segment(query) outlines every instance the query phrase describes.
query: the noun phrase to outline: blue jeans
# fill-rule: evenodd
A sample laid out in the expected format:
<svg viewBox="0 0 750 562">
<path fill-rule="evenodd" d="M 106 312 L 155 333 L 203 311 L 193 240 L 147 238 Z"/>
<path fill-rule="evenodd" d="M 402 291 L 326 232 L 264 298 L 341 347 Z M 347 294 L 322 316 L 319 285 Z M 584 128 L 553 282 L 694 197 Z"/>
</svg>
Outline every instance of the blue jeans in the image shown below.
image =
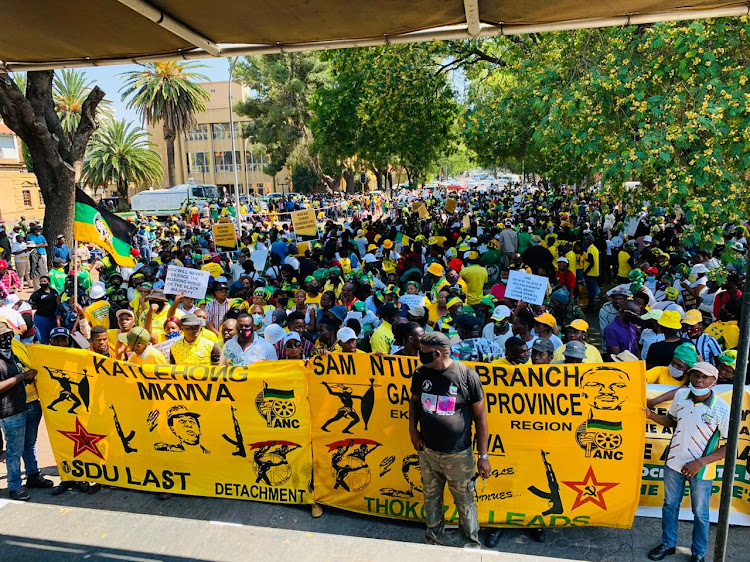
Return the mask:
<svg viewBox="0 0 750 562">
<path fill-rule="evenodd" d="M 691 553 L 696 556 L 705 556 L 709 537 L 709 505 L 713 481 L 687 477 L 665 465 L 663 478 L 665 495 L 662 511 L 662 542 L 666 548 L 672 548 L 676 546 L 677 542 L 678 520 L 680 504 L 684 496 L 685 481 L 689 481 L 692 511 L 694 515 L 694 521 L 692 537 Z"/>
<path fill-rule="evenodd" d="M 26 417 L 28 412 L 23 412 L 0 420 L 0 426 L 5 434 L 6 446 L 6 461 L 8 485 L 9 491 L 19 490 L 22 484 L 21 461 L 24 451 L 26 427 Z"/>
<path fill-rule="evenodd" d="M 40 472 L 37 461 L 36 446 L 39 425 L 42 418 L 42 409 L 39 401 L 37 400 L 27 404 L 29 409 L 26 413 L 26 426 L 24 440 L 23 459 L 26 477 L 28 478 L 39 474 Z"/>
<path fill-rule="evenodd" d="M 49 345 L 50 334 L 51 330 L 56 326 L 56 320 L 53 318 L 49 318 L 35 314 L 34 317 L 34 322 L 37 332 L 37 336 L 41 344 Z"/>
</svg>

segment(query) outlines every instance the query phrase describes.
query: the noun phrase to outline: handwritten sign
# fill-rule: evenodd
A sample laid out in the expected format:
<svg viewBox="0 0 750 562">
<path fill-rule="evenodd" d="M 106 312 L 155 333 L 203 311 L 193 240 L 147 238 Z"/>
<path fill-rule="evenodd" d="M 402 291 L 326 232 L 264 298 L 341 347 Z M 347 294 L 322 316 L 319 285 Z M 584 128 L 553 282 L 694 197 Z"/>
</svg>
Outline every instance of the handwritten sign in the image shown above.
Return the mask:
<svg viewBox="0 0 750 562">
<path fill-rule="evenodd" d="M 448 214 L 452 214 L 455 212 L 457 205 L 457 200 L 452 198 L 451 198 L 446 201 L 445 205 L 445 209 Z"/>
<path fill-rule="evenodd" d="M 399 302 L 406 305 L 410 311 L 413 307 L 421 305 L 424 306 L 425 304 L 425 294 L 415 294 L 417 295 L 410 294 L 406 294 L 399 297 Z"/>
<path fill-rule="evenodd" d="M 234 225 L 230 222 L 220 222 L 212 226 L 213 234 L 215 245 L 218 247 L 228 247 L 235 248 L 237 243 Z"/>
<path fill-rule="evenodd" d="M 179 294 L 181 291 L 183 295 L 197 299 L 203 299 L 206 294 L 210 273 L 207 271 L 198 270 L 170 265 L 167 269 L 167 275 L 165 281 L 164 292 L 167 294 Z"/>
<path fill-rule="evenodd" d="M 412 204 L 412 213 L 417 212 L 422 205 L 423 203 L 420 201 L 413 201 Z"/>
<path fill-rule="evenodd" d="M 539 305 L 543 303 L 548 285 L 548 280 L 546 277 L 529 274 L 523 271 L 511 270 L 509 274 L 508 282 L 505 293 L 505 297 L 514 300 L 521 300 L 527 303 Z"/>
<path fill-rule="evenodd" d="M 317 223 L 314 209 L 306 209 L 291 213 L 292 222 L 295 233 L 298 237 L 308 237 L 317 238 L 318 236 Z"/>
</svg>

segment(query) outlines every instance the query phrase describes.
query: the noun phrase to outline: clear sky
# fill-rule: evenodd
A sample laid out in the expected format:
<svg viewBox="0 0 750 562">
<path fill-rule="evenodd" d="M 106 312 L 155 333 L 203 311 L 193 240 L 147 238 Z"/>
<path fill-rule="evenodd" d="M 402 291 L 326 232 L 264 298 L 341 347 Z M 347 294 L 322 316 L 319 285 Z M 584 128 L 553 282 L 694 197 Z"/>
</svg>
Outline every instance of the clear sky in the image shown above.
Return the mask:
<svg viewBox="0 0 750 562">
<path fill-rule="evenodd" d="M 93 68 L 85 68 L 81 69 L 91 81 L 105 91 L 107 100 L 112 101 L 117 119 L 140 122 L 134 110 L 127 109 L 126 102 L 121 101 L 121 96 L 119 92 L 123 84 L 120 74 L 139 69 L 138 65 L 133 64 L 129 65 L 107 66 Z M 229 64 L 227 58 L 216 58 L 196 62 L 200 64 L 204 64 L 207 68 L 197 69 L 196 72 L 206 75 L 210 81 L 227 81 L 229 76 Z"/>
</svg>

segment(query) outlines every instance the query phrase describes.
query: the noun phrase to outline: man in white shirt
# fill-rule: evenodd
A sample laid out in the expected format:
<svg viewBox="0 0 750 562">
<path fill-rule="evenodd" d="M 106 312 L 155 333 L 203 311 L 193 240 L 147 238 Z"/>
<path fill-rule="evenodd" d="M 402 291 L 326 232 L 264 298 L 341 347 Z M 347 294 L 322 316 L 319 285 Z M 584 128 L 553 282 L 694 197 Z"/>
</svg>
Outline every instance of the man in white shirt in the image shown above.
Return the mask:
<svg viewBox="0 0 750 562">
<path fill-rule="evenodd" d="M 226 342 L 221 352 L 220 365 L 227 365 L 241 366 L 254 364 L 255 362 L 267 360 L 277 360 L 278 356 L 274 347 L 269 341 L 260 337 L 255 331 L 252 316 L 246 313 L 241 313 L 237 319 L 237 335 Z"/>
</svg>

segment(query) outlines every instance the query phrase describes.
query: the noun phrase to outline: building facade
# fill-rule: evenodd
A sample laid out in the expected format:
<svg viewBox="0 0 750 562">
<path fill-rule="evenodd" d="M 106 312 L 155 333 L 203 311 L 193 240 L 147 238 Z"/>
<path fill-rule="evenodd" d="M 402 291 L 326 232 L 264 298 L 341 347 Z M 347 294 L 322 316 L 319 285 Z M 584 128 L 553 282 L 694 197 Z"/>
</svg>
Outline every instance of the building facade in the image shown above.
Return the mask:
<svg viewBox="0 0 750 562">
<path fill-rule="evenodd" d="M 45 206 L 41 192 L 35 175 L 27 170 L 23 157 L 20 139 L 4 124 L 0 121 L 0 220 L 9 223 L 18 222 L 23 215 L 29 220 L 43 220 Z"/>
<path fill-rule="evenodd" d="M 229 81 L 199 84 L 211 94 L 205 111 L 196 115 L 197 125 L 185 135 L 175 140 L 175 177 L 177 184 L 187 183 L 190 178 L 196 183 L 214 184 L 227 196 L 234 195 L 235 171 L 232 156 L 229 104 Z M 274 179 L 262 171 L 267 157 L 255 148 L 250 140 L 242 138 L 242 124 L 248 119 L 233 112 L 235 131 L 235 159 L 237 166 L 237 182 L 241 195 L 253 194 L 264 195 L 275 192 L 290 192 L 289 178 L 286 169 L 277 174 L 274 189 Z M 167 159 L 162 124 L 147 127 L 155 150 L 160 154 L 165 167 L 165 172 L 161 187 L 168 188 Z M 231 83 L 233 103 L 240 101 L 250 92 L 237 83 Z"/>
</svg>

